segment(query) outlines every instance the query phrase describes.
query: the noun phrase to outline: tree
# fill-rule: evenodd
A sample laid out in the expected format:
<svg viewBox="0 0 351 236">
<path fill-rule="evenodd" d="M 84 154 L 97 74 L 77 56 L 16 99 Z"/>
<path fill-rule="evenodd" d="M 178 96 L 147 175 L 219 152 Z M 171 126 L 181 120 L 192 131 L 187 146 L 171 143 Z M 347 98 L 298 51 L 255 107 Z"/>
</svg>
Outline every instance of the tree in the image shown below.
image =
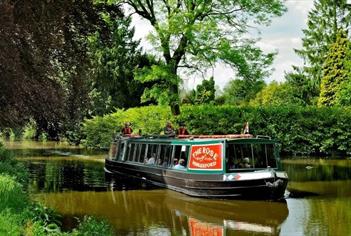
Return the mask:
<svg viewBox="0 0 351 236">
<path fill-rule="evenodd" d="M 213 77 L 212 77 L 208 80 L 203 80 L 201 84 L 197 85 L 196 90 L 194 89 L 187 93 L 184 99 L 183 98 L 183 103 L 198 104 L 204 104 L 214 102 L 215 98 L 216 89 L 215 88 L 215 82 Z"/>
<path fill-rule="evenodd" d="M 314 83 L 302 69 L 294 66 L 294 72 L 292 72 L 285 74 L 286 83 L 290 90 L 291 94 L 295 99 L 299 101 L 299 104 L 304 105 L 316 105 L 318 100 L 319 92 L 317 91 Z"/>
<path fill-rule="evenodd" d="M 92 90 L 90 94 L 93 103 L 91 115 L 102 115 L 112 111 L 118 108 L 127 108 L 141 105 L 140 99 L 143 93 L 145 85 L 134 79 L 134 72 L 135 68 L 148 67 L 157 63 L 152 57 L 142 53 L 139 45 L 139 41 L 134 41 L 134 29 L 130 27 L 131 18 L 120 17 L 111 19 L 111 15 L 105 15 L 104 18 L 108 32 L 103 33 L 102 29 L 98 29 L 93 35 L 89 36 L 89 53 L 92 63 L 92 67 L 91 71 L 92 77 Z"/>
<path fill-rule="evenodd" d="M 0 127 L 9 127 L 20 126 L 32 118 L 36 121 L 38 132 L 49 132 L 49 138 L 58 139 L 58 133 L 63 131 L 63 123 L 68 123 L 79 126 L 80 122 L 86 114 L 89 106 L 89 76 L 90 62 L 87 56 L 86 37 L 100 28 L 104 35 L 107 29 L 102 13 L 109 14 L 115 18 L 124 16 L 118 7 L 105 4 L 94 5 L 91 0 L 39 1 L 19 1 L 5 0 L 0 2 L 0 81 Z M 65 127 L 70 129 L 70 124 Z"/>
<path fill-rule="evenodd" d="M 262 89 L 265 85 L 264 81 L 260 80 L 256 81 L 256 80 L 252 81 L 248 80 L 242 80 L 236 79 L 237 80 L 232 80 L 224 87 L 223 96 L 226 104 L 234 104 L 238 105 L 247 103 L 252 99 L 254 99 L 257 93 L 262 90 Z"/>
<path fill-rule="evenodd" d="M 287 83 L 278 83 L 274 81 L 273 82 L 266 86 L 259 92 L 258 92 L 256 96 L 252 101 L 251 99 L 250 104 L 255 106 L 259 106 L 266 105 L 264 106 L 275 105 L 289 105 L 293 104 L 297 105 L 301 105 L 304 103 L 301 99 L 294 97 L 294 95 L 292 91 L 292 87 Z"/>
<path fill-rule="evenodd" d="M 337 33 L 341 29 L 346 30 L 350 27 L 351 19 L 350 7 L 347 3 L 347 0 L 316 0 L 314 3 L 314 8 L 309 12 L 307 24 L 307 28 L 303 30 L 304 36 L 302 40 L 303 49 L 295 49 L 295 51 L 304 61 L 304 65 L 299 71 L 295 70 L 296 74 L 299 75 L 301 71 L 304 75 L 312 81 L 308 83 L 313 85 L 315 91 L 312 93 L 319 93 L 320 84 L 323 73 L 322 66 L 325 60 L 330 44 L 335 42 Z"/>
<path fill-rule="evenodd" d="M 238 77 L 247 78 L 261 78 L 267 75 L 267 67 L 272 62 L 273 54 L 265 54 L 258 48 L 254 46 L 255 40 L 247 39 L 249 23 L 268 24 L 271 17 L 281 15 L 285 9 L 281 0 L 261 1 L 248 0 L 244 1 L 220 0 L 109 0 L 108 2 L 123 4 L 137 14 L 146 20 L 153 26 L 154 30 L 150 35 L 151 42 L 160 54 L 163 63 L 149 69 L 143 70 L 138 73 L 140 81 L 145 82 L 156 81 L 155 85 L 144 92 L 144 99 L 157 98 L 160 102 L 170 104 L 173 114 L 177 116 L 180 112 L 179 105 L 179 85 L 181 80 L 179 76 L 179 68 L 187 68 L 193 70 L 199 70 L 211 66 L 220 61 L 228 64 L 235 68 Z"/>
<path fill-rule="evenodd" d="M 331 45 L 324 64 L 323 67 L 323 75 L 321 86 L 321 91 L 320 96 L 318 101 L 318 105 L 323 106 L 329 106 L 338 105 L 338 100 L 342 99 L 341 95 L 346 96 L 345 92 L 340 93 L 345 85 L 350 83 L 351 77 L 351 71 L 347 64 L 351 59 L 350 55 L 351 43 L 348 38 L 345 31 L 340 31 L 337 36 L 336 42 Z"/>
</svg>

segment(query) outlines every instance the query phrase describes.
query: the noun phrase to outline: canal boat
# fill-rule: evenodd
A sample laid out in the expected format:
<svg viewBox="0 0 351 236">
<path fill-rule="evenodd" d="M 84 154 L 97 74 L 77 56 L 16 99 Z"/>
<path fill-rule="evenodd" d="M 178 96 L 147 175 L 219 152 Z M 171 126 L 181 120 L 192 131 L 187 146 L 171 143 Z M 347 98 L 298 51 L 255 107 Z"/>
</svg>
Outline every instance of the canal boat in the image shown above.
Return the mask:
<svg viewBox="0 0 351 236">
<path fill-rule="evenodd" d="M 218 198 L 273 199 L 283 199 L 288 180 L 288 176 L 281 168 L 277 141 L 267 137 L 259 136 L 255 137 L 249 134 L 239 134 L 237 135 L 184 135 L 176 137 L 156 136 L 141 137 L 137 136 L 123 137 L 118 137 L 111 143 L 109 154 L 105 161 L 105 173 L 112 175 L 121 175 L 141 179 L 147 182 L 161 187 L 165 187 L 195 197 Z"/>
</svg>

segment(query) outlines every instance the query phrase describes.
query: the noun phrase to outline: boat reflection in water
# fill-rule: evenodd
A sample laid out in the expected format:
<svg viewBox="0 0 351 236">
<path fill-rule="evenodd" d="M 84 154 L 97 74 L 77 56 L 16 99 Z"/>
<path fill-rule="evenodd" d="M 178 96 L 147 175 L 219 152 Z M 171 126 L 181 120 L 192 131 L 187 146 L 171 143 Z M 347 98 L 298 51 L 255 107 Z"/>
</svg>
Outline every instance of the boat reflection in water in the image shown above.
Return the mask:
<svg viewBox="0 0 351 236">
<path fill-rule="evenodd" d="M 73 222 L 75 217 L 81 217 L 84 215 L 92 215 L 106 219 L 114 226 L 117 235 L 234 235 L 245 235 L 254 233 L 256 235 L 279 235 L 281 225 L 288 215 L 288 210 L 286 202 L 249 201 L 235 200 L 219 200 L 196 198 L 191 197 L 166 189 L 149 189 L 145 185 L 143 189 L 138 189 L 125 191 L 120 189 L 133 189 L 133 186 L 126 186 L 126 181 L 122 181 L 124 186 L 117 184 L 120 180 L 114 180 L 117 182 L 112 181 L 110 191 L 106 192 L 79 192 L 75 191 L 69 192 L 37 194 L 34 197 L 45 204 L 58 210 L 65 218 L 66 225 Z"/>
</svg>

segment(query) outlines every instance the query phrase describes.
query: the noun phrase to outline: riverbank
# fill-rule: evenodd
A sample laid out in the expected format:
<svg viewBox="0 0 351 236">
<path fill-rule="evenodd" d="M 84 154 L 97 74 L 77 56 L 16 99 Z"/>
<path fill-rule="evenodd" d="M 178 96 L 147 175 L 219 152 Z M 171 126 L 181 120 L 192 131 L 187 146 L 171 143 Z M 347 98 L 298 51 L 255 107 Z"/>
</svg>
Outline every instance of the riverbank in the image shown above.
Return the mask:
<svg viewBox="0 0 351 236">
<path fill-rule="evenodd" d="M 78 225 L 78 227 L 68 232 L 64 232 L 61 226 L 61 217 L 51 209 L 44 206 L 36 202 L 31 201 L 28 193 L 23 186 L 27 184 L 28 179 L 28 175 L 27 171 L 22 164 L 15 160 L 13 154 L 10 152 L 0 143 L 0 235 L 32 235 L 37 236 L 46 235 L 65 236 L 71 235 L 75 236 L 86 235 L 113 235 L 113 229 L 104 221 L 99 220 L 86 216 Z"/>
</svg>

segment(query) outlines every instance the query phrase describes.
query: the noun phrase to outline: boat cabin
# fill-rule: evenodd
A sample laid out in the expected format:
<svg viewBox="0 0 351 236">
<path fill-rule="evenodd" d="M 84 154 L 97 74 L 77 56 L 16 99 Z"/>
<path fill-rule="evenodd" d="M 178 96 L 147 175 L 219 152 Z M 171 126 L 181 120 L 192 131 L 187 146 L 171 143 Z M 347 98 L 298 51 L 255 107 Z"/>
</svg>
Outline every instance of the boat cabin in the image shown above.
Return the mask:
<svg viewBox="0 0 351 236">
<path fill-rule="evenodd" d="M 277 142 L 266 137 L 254 137 L 250 135 L 239 135 L 191 136 L 185 135 L 177 138 L 161 137 L 119 137 L 111 145 L 109 155 L 105 162 L 105 169 L 106 173 L 133 177 L 147 181 L 155 185 L 168 188 L 191 196 L 202 197 L 215 197 L 219 198 L 236 197 L 274 199 L 282 198 L 288 182 L 287 174 L 280 170 L 278 148 Z"/>
<path fill-rule="evenodd" d="M 157 138 L 151 137 L 127 138 L 121 137 L 111 144 L 109 159 L 136 165 L 145 165 L 151 167 L 169 169 L 174 169 L 179 171 L 198 172 L 208 171 L 212 173 L 226 173 L 242 171 L 251 171 L 254 169 L 278 168 L 279 155 L 277 147 L 277 142 L 268 138 L 248 138 L 247 135 L 242 138 L 230 139 L 221 138 L 215 139 L 194 138 L 190 139 L 183 139 Z"/>
</svg>

